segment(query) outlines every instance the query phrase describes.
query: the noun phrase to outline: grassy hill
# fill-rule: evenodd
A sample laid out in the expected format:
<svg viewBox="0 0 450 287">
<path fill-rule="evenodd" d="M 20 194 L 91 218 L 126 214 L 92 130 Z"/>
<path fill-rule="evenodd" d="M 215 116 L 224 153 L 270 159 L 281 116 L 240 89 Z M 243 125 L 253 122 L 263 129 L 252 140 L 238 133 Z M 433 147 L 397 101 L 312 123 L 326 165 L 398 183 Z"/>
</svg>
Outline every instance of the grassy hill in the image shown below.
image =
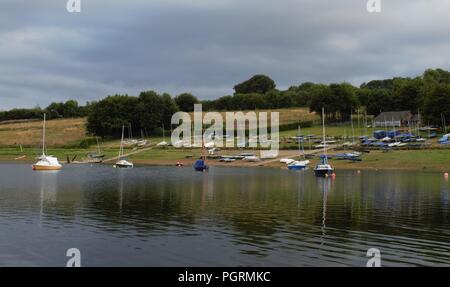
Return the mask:
<svg viewBox="0 0 450 287">
<path fill-rule="evenodd" d="M 7 123 L 0 123 L 0 147 L 16 147 L 20 146 L 37 148 L 41 145 L 42 135 L 42 121 L 26 121 Z M 74 119 L 65 119 L 51 120 L 47 121 L 46 138 L 46 143 L 48 147 L 59 147 L 72 146 L 86 138 L 86 118 L 76 118 Z M 282 109 L 272 110 L 272 112 L 279 112 L 280 120 L 280 124 L 294 123 L 300 121 L 308 121 L 317 120 L 318 118 L 314 113 L 310 113 L 307 108 L 291 108 L 289 109 Z M 222 112 L 222 116 L 225 118 L 225 112 Z M 168 139 L 171 136 L 167 133 L 166 135 Z M 258 113 L 267 110 L 261 110 L 256 112 Z"/>
<path fill-rule="evenodd" d="M 42 121 L 27 121 L 29 122 L 9 123 L 0 123 L 0 146 L 5 147 L 16 147 L 20 145 L 27 147 L 37 147 L 41 145 L 42 137 Z M 85 126 L 86 122 L 86 118 L 78 118 L 74 119 L 60 119 L 47 121 L 46 136 L 46 142 L 49 147 L 61 147 L 75 142 L 80 141 L 86 137 L 86 130 Z"/>
<path fill-rule="evenodd" d="M 279 112 L 279 117 L 280 125 L 288 124 L 293 123 L 297 123 L 299 120 L 303 122 L 310 121 L 315 121 L 320 119 L 315 113 L 311 113 L 308 108 L 288 108 L 284 109 L 262 110 L 257 110 L 255 111 L 258 117 L 260 112 L 268 112 L 268 117 L 270 120 L 270 112 Z M 223 111 L 224 112 L 219 112 L 223 118 L 225 122 L 226 116 L 227 111 Z M 190 113 L 192 120 L 193 118 L 193 113 Z M 242 111 L 244 114 L 250 111 Z M 229 112 L 236 112 L 234 111 L 228 111 Z"/>
</svg>

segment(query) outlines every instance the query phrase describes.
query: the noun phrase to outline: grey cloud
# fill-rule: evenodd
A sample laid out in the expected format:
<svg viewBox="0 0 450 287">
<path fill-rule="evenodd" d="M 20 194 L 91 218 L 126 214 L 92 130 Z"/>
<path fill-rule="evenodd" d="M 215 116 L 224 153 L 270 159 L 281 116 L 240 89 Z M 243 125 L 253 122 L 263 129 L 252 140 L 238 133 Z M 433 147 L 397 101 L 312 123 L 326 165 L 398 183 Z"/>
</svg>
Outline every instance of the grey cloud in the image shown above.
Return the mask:
<svg viewBox="0 0 450 287">
<path fill-rule="evenodd" d="M 142 90 L 152 89 L 173 94 L 189 91 L 204 99 L 213 98 L 232 93 L 232 86 L 256 73 L 267 73 L 283 88 L 306 81 L 325 82 L 349 81 L 354 84 L 376 78 L 419 75 L 426 68 L 440 67 L 449 69 L 450 64 L 450 20 L 447 15 L 450 10 L 450 1 L 434 0 L 383 0 L 382 14 L 368 14 L 365 9 L 365 0 L 322 1 L 318 0 L 281 0 L 277 1 L 251 0 L 176 0 L 132 1 L 82 0 L 82 14 L 70 14 L 65 11 L 65 0 L 16 1 L 4 0 L 0 5 L 0 109 L 15 107 L 46 106 L 49 102 L 75 98 L 81 102 L 98 99 L 112 93 L 136 94 Z"/>
</svg>

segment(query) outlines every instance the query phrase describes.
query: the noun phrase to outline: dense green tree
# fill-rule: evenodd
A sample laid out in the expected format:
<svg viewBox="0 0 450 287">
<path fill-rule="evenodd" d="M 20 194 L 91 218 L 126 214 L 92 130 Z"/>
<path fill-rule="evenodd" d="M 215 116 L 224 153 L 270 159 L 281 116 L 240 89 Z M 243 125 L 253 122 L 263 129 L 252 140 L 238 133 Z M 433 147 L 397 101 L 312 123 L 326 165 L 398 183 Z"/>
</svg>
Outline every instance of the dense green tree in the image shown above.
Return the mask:
<svg viewBox="0 0 450 287">
<path fill-rule="evenodd" d="M 204 111 L 211 111 L 216 109 L 216 101 L 210 100 L 204 100 L 200 102 L 202 105 L 203 112 Z"/>
<path fill-rule="evenodd" d="M 152 131 L 162 127 L 162 120 L 164 105 L 162 98 L 154 91 L 144 91 L 146 92 L 141 92 L 138 98 L 138 103 L 136 109 L 136 111 L 140 127 L 148 131 Z"/>
<path fill-rule="evenodd" d="M 365 107 L 367 114 L 374 115 L 375 116 L 384 111 L 391 111 L 393 106 L 392 95 L 392 91 L 385 89 L 374 89 L 362 88 L 357 91 L 357 95 L 361 105 Z"/>
<path fill-rule="evenodd" d="M 421 78 L 412 79 L 406 78 L 398 78 L 394 80 L 393 97 L 392 110 L 407 110 L 415 112 L 423 105 L 423 93 L 422 95 L 423 82 Z"/>
<path fill-rule="evenodd" d="M 340 120 L 345 121 L 350 120 L 350 116 L 352 112 L 356 110 L 359 106 L 359 102 L 356 93 L 356 88 L 351 85 L 352 84 L 346 83 L 342 83 L 340 84 L 331 84 L 330 87 L 334 104 L 335 109 L 338 114 Z"/>
<path fill-rule="evenodd" d="M 312 89 L 314 88 L 315 84 L 310 82 L 305 82 L 298 86 L 291 86 L 287 91 L 283 92 L 291 97 L 293 102 L 292 105 L 298 107 L 309 106 L 311 101 L 312 93 Z"/>
<path fill-rule="evenodd" d="M 115 95 L 113 96 L 109 96 L 95 104 L 92 108 L 92 111 L 89 115 L 87 121 L 87 129 L 90 133 L 101 136 L 105 136 L 120 137 L 122 125 L 128 126 L 128 125 L 137 121 L 137 112 L 136 108 L 138 103 L 138 98 L 125 95 Z"/>
<path fill-rule="evenodd" d="M 215 101 L 215 109 L 220 111 L 221 110 L 232 110 L 236 107 L 233 104 L 233 97 L 231 96 L 224 96 L 222 97 L 221 97 Z"/>
<path fill-rule="evenodd" d="M 441 115 L 444 115 L 447 120 L 447 124 L 450 120 L 450 84 L 445 84 L 441 83 L 436 85 L 428 91 L 427 90 L 426 96 L 424 101 L 424 105 L 423 109 L 426 120 L 435 125 L 441 125 Z"/>
<path fill-rule="evenodd" d="M 356 88 L 346 82 L 341 84 L 321 85 L 316 85 L 312 91 L 312 97 L 310 106 L 310 110 L 320 114 L 323 106 L 328 118 L 333 121 L 341 120 L 346 121 L 350 119 L 351 112 L 357 109 L 359 105 L 358 99 L 356 93 Z"/>
<path fill-rule="evenodd" d="M 275 89 L 276 86 L 274 81 L 269 77 L 265 75 L 256 75 L 254 76 L 248 80 L 234 86 L 235 94 L 241 94 L 256 93 L 263 94 L 271 90 Z"/>
<path fill-rule="evenodd" d="M 66 103 L 60 102 L 58 103 L 54 102 L 49 105 L 45 110 L 48 119 L 65 118 L 70 118 L 79 117 L 84 115 L 83 110 L 83 108 L 79 106 L 77 101 L 73 100 L 69 100 L 65 102 Z"/>
<path fill-rule="evenodd" d="M 434 69 L 429 69 L 424 72 L 423 76 L 423 80 L 424 80 L 426 84 L 450 84 L 450 72 L 441 69 L 437 69 L 433 70 Z"/>
<path fill-rule="evenodd" d="M 412 78 L 398 78 L 370 81 L 356 88 L 347 83 L 325 85 L 306 82 L 298 86 L 292 86 L 284 91 L 277 90 L 272 79 L 263 75 L 256 75 L 250 79 L 235 86 L 236 93 L 232 96 L 224 96 L 214 100 L 205 100 L 201 102 L 205 111 L 216 110 L 242 110 L 271 109 L 309 106 L 310 110 L 320 114 L 323 106 L 329 120 L 338 121 L 347 121 L 351 112 L 362 106 L 368 113 L 375 116 L 384 111 L 409 110 L 414 113 L 420 111 L 424 118 L 435 124 L 440 124 L 442 113 L 449 119 L 450 81 L 450 72 L 440 69 L 428 69 L 420 77 Z M 0 111 L 0 121 L 28 119 L 41 119 L 44 111 L 49 119 L 88 116 L 88 131 L 101 136 L 120 136 L 121 126 L 131 124 L 135 133 L 139 134 L 141 128 L 150 133 L 162 127 L 169 129 L 171 116 L 180 109 L 189 112 L 193 110 L 193 105 L 199 101 L 194 95 L 186 93 L 181 94 L 174 98 L 167 94 L 160 95 L 152 91 L 146 91 L 135 97 L 124 95 L 109 96 L 101 101 L 91 103 L 87 102 L 85 106 L 79 106 L 77 102 L 73 100 L 57 103 L 52 103 L 43 110 L 38 107 L 30 109 L 14 109 L 7 111 Z"/>
<path fill-rule="evenodd" d="M 179 111 L 179 108 L 174 100 L 169 94 L 165 93 L 161 96 L 162 104 L 163 104 L 162 115 L 161 119 L 164 126 L 164 128 L 168 130 L 171 126 L 171 121 L 173 114 L 174 114 Z"/>
<path fill-rule="evenodd" d="M 194 109 L 194 104 L 196 104 L 199 102 L 197 98 L 191 94 L 189 93 L 182 93 L 174 98 L 175 102 L 181 111 L 188 112 L 192 112 Z"/>
<path fill-rule="evenodd" d="M 23 119 L 38 119 L 42 118 L 43 114 L 43 112 L 41 108 L 37 107 L 36 108 L 30 109 L 13 109 L 8 111 L 4 111 L 0 112 L 0 121 L 20 120 Z"/>
<path fill-rule="evenodd" d="M 384 80 L 374 80 L 370 81 L 367 83 L 363 83 L 360 87 L 360 88 L 375 89 L 385 89 L 389 90 L 393 89 L 394 85 L 394 79 L 386 79 Z"/>
<path fill-rule="evenodd" d="M 120 95 L 110 96 L 94 104 L 88 118 L 87 128 L 89 132 L 101 136 L 111 136 L 116 137 L 120 136 L 122 124 L 127 127 L 131 125 L 133 134 L 138 134 L 142 129 L 150 133 L 159 133 L 163 125 L 165 129 L 170 129 L 170 123 L 172 115 L 178 110 L 176 103 L 169 94 L 160 95 L 153 91 L 146 91 L 140 93 L 139 97 L 132 97 L 125 95 Z"/>
<path fill-rule="evenodd" d="M 310 104 L 310 111 L 315 112 L 320 115 L 323 107 L 327 117 L 336 113 L 336 110 L 334 104 L 335 100 L 334 100 L 332 91 L 328 85 L 320 84 L 315 86 L 312 90 L 312 96 Z"/>
</svg>

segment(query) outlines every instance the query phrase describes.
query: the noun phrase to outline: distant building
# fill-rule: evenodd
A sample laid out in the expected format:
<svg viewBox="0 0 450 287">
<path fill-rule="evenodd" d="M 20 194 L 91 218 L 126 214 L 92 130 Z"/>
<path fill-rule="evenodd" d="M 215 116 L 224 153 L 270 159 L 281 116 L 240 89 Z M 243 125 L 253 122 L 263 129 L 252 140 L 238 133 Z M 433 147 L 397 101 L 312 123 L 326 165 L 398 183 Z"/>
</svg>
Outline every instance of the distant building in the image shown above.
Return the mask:
<svg viewBox="0 0 450 287">
<path fill-rule="evenodd" d="M 382 127 L 386 126 L 391 127 L 397 126 L 395 127 L 408 126 L 413 125 L 420 124 L 420 115 L 415 115 L 408 111 L 393 111 L 389 112 L 382 112 L 375 118 L 373 123 L 375 127 Z"/>
</svg>

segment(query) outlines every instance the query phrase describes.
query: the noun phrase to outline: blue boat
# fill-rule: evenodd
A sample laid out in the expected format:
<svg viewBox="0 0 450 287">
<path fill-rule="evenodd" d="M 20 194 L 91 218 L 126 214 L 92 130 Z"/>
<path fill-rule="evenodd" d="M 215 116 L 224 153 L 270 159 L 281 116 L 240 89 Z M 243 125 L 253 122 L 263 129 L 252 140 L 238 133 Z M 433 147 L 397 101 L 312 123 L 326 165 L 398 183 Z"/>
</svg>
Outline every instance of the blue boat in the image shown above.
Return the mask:
<svg viewBox="0 0 450 287">
<path fill-rule="evenodd" d="M 295 161 L 288 165 L 288 169 L 291 170 L 302 170 L 306 169 L 308 164 L 309 164 L 309 160 L 306 160 L 302 161 Z"/>
<path fill-rule="evenodd" d="M 386 137 L 386 131 L 382 130 L 378 130 L 373 133 L 374 138 L 378 139 L 382 139 L 382 138 Z"/>
<path fill-rule="evenodd" d="M 194 165 L 194 169 L 197 171 L 202 171 L 200 172 L 207 171 L 209 167 L 208 166 L 203 159 L 199 159 L 201 160 L 197 160 Z"/>
<path fill-rule="evenodd" d="M 443 135 L 442 138 L 441 138 L 437 141 L 441 144 L 448 144 L 449 141 L 450 143 L 450 134 L 445 134 L 447 135 Z"/>
</svg>

